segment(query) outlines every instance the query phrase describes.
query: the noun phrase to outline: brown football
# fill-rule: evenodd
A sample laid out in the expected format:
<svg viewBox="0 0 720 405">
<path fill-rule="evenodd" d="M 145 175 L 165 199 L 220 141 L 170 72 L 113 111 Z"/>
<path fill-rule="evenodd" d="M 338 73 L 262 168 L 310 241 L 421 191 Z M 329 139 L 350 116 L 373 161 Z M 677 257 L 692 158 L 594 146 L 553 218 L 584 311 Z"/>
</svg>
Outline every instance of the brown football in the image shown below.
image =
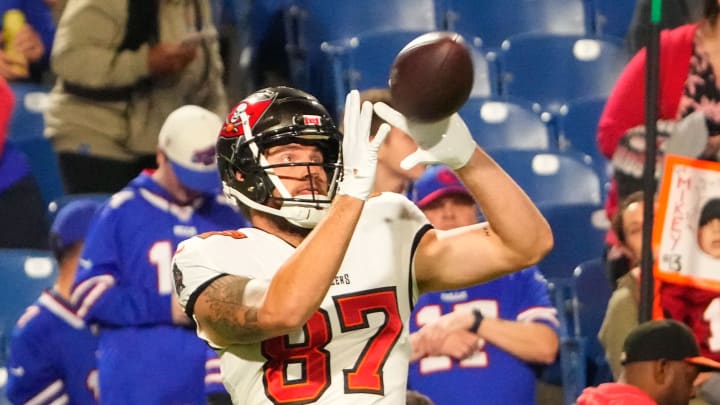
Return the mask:
<svg viewBox="0 0 720 405">
<path fill-rule="evenodd" d="M 392 65 L 389 80 L 389 87 L 394 108 L 411 120 L 425 122 L 437 121 L 457 112 L 469 97 L 473 84 L 473 65 L 471 53 L 461 35 L 453 32 L 430 32 L 414 39 L 399 52 Z"/>
</svg>

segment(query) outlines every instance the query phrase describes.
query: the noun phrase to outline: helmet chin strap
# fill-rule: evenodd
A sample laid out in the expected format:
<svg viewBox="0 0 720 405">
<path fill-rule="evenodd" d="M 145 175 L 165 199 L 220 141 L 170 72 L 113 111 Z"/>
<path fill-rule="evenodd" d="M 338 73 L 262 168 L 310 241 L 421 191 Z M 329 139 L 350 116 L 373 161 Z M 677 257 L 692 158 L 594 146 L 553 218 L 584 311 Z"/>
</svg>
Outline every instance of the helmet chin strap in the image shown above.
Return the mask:
<svg viewBox="0 0 720 405">
<path fill-rule="evenodd" d="M 229 199 L 238 201 L 243 204 L 257 210 L 273 215 L 282 217 L 286 219 L 291 223 L 302 228 L 310 229 L 317 225 L 327 212 L 327 206 L 322 206 L 318 208 L 316 203 L 310 206 L 303 202 L 284 201 L 283 205 L 279 210 L 256 202 L 246 196 L 223 182 L 223 189 L 224 193 Z M 303 196 L 299 196 L 295 198 L 303 198 Z"/>
</svg>

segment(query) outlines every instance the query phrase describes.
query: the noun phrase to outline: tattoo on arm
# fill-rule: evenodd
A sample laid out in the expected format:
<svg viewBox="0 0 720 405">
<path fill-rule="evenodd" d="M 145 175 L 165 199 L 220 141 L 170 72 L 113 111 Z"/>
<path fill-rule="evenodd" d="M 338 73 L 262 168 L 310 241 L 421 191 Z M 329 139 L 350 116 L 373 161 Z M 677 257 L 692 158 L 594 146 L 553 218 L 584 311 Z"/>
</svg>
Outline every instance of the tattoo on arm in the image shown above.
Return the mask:
<svg viewBox="0 0 720 405">
<path fill-rule="evenodd" d="M 202 292 L 202 299 L 206 302 L 207 310 L 204 319 L 215 334 L 224 340 L 235 343 L 244 343 L 260 341 L 269 336 L 259 327 L 257 303 L 250 303 L 244 302 L 247 285 L 251 280 L 246 278 L 234 276 L 226 276 L 217 279 Z"/>
</svg>

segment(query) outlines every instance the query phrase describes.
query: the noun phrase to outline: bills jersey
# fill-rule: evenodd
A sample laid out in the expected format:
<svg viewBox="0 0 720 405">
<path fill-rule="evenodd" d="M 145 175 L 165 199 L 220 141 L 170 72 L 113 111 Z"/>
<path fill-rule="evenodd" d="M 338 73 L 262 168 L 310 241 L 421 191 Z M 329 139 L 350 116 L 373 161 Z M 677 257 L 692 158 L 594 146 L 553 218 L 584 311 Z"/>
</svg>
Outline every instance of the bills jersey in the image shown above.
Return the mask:
<svg viewBox="0 0 720 405">
<path fill-rule="evenodd" d="M 685 323 L 693 332 L 700 348 L 701 355 L 720 362 L 720 292 L 693 286 L 678 285 L 663 281 L 660 288 L 660 304 L 665 317 Z"/>
<path fill-rule="evenodd" d="M 535 371 L 531 365 L 492 344 L 480 339 L 478 350 L 470 357 L 459 361 L 446 356 L 427 357 L 410 364 L 408 388 L 425 394 L 438 405 L 454 405 L 468 403 L 468 398 L 472 398 L 472 404 L 492 404 L 535 405 Z M 557 332 L 559 325 L 555 308 L 551 305 L 545 280 L 535 266 L 503 277 L 487 283 L 468 288 L 423 294 L 418 300 L 410 321 L 410 332 L 415 332 L 426 324 L 431 323 L 443 315 L 462 308 L 477 307 L 485 318 L 498 318 L 520 322 L 539 322 L 547 325 Z"/>
<path fill-rule="evenodd" d="M 9 356 L 7 365 L 8 377 L 6 391 L 8 399 L 15 404 L 75 404 L 79 405 L 96 404 L 98 397 L 98 377 L 96 367 L 97 338 L 85 324 L 83 320 L 76 316 L 64 299 L 49 291 L 45 291 L 34 304 L 27 308 L 25 312 L 19 319 L 11 336 Z"/>
<path fill-rule="evenodd" d="M 410 350 L 407 331 L 404 325 L 410 314 L 415 287 L 412 275 L 412 259 L 416 245 L 429 226 L 425 217 L 414 204 L 399 194 L 384 193 L 368 200 L 362 213 L 340 269 L 320 307 L 301 330 L 257 343 L 237 345 L 219 348 L 223 380 L 235 404 L 256 405 L 281 404 L 398 404 L 405 403 L 407 371 Z M 294 252 L 295 248 L 279 238 L 258 229 L 247 228 L 232 232 L 209 234 L 193 238 L 182 243 L 174 259 L 175 284 L 181 303 L 191 315 L 194 300 L 211 281 L 225 273 L 269 281 L 278 269 Z"/>
<path fill-rule="evenodd" d="M 165 403 L 199 404 L 204 402 L 206 344 L 196 337 L 192 329 L 173 325 L 171 307 L 172 278 L 171 271 L 172 255 L 180 241 L 206 231 L 237 228 L 246 224 L 237 212 L 226 203 L 224 197 L 201 197 L 188 205 L 177 205 L 170 195 L 147 174 L 143 172 L 125 188 L 112 196 L 99 213 L 89 230 L 72 293 L 72 303 L 76 306 L 77 314 L 88 322 L 100 325 L 98 364 L 103 402 L 120 404 Z"/>
</svg>

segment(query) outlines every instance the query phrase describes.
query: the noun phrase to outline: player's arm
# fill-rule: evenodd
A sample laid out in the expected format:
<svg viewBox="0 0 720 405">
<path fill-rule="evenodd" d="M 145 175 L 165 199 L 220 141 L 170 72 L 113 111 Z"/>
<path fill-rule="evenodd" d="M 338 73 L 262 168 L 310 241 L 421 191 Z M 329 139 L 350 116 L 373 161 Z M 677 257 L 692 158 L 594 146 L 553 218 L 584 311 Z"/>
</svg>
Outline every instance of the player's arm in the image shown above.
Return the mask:
<svg viewBox="0 0 720 405">
<path fill-rule="evenodd" d="M 415 254 L 415 275 L 421 290 L 436 290 L 479 283 L 537 263 L 553 246 L 552 232 L 547 222 L 526 194 L 488 154 L 477 146 L 465 124 L 458 114 L 434 123 L 420 123 L 407 120 L 403 115 L 382 103 L 375 103 L 375 111 L 381 118 L 409 134 L 420 148 L 401 162 L 401 166 L 409 168 L 421 163 L 443 163 L 454 169 L 481 208 L 489 224 L 472 226 L 445 232 L 431 231 L 423 235 Z"/>
<path fill-rule="evenodd" d="M 327 216 L 298 247 L 295 253 L 283 264 L 269 283 L 233 275 L 220 276 L 211 282 L 197 297 L 192 309 L 199 331 L 215 345 L 223 347 L 237 343 L 250 343 L 285 334 L 302 326 L 319 307 L 329 288 L 341 263 L 365 201 L 341 194 L 334 201 Z"/>
<path fill-rule="evenodd" d="M 446 231 L 434 230 L 425 234 L 418 246 L 415 261 L 417 284 L 424 291 L 454 288 L 486 281 L 535 264 L 552 248 L 553 240 L 551 229 L 542 215 L 529 198 L 507 173 L 482 150 L 476 146 L 467 164 L 456 171 L 463 182 L 481 208 L 488 222 Z"/>
</svg>

